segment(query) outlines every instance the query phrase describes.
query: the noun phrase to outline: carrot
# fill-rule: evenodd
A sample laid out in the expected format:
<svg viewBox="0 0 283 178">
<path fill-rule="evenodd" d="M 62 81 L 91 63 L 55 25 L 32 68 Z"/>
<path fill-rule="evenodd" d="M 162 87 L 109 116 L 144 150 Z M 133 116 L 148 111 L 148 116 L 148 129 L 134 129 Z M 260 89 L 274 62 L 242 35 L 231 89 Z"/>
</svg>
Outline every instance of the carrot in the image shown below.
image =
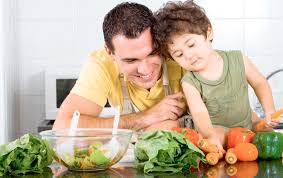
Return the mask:
<svg viewBox="0 0 283 178">
<path fill-rule="evenodd" d="M 212 153 L 208 153 L 206 156 L 206 160 L 207 160 L 209 165 L 216 165 L 218 163 L 219 159 L 223 158 L 221 157 L 219 153 L 215 153 L 211 152 Z"/>
<path fill-rule="evenodd" d="M 217 153 L 218 151 L 218 149 L 216 145 L 214 144 L 208 143 L 210 142 L 206 139 L 200 139 L 198 142 L 197 146 L 203 151 L 209 153 Z"/>
<path fill-rule="evenodd" d="M 283 114 L 283 108 L 281 108 L 281 109 L 273 113 L 272 113 L 271 117 L 272 119 L 276 119 L 281 115 Z"/>
<path fill-rule="evenodd" d="M 279 116 L 283 114 L 283 108 L 271 114 L 271 119 L 274 120 L 280 119 Z M 256 125 L 256 129 L 259 130 L 261 130 L 265 128 L 266 122 L 267 121 L 261 121 Z"/>
<path fill-rule="evenodd" d="M 226 162 L 229 164 L 235 164 L 237 161 L 237 157 L 236 157 L 234 148 L 231 148 L 227 150 L 225 157 Z"/>
<path fill-rule="evenodd" d="M 258 152 L 257 148 L 254 144 L 250 143 L 240 143 L 236 145 L 234 149 L 235 154 L 238 160 L 239 159 L 241 161 L 252 161 L 256 160 L 258 156 Z"/>
<path fill-rule="evenodd" d="M 237 171 L 237 167 L 234 165 L 229 165 L 226 169 L 226 173 L 228 176 L 232 176 L 236 175 Z"/>
<path fill-rule="evenodd" d="M 260 121 L 256 126 L 256 130 L 260 130 L 264 129 L 266 125 L 266 121 Z"/>
</svg>

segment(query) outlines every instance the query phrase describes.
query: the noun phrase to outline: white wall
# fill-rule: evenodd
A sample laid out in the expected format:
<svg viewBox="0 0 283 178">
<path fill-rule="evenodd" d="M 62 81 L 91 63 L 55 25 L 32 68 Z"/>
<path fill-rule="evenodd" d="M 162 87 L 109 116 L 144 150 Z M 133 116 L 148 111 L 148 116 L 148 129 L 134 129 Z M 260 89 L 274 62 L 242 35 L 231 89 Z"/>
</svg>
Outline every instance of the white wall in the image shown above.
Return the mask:
<svg viewBox="0 0 283 178">
<path fill-rule="evenodd" d="M 15 4 L 15 0 L 2 0 L 0 3 L 0 11 L 1 15 L 0 16 L 0 41 L 1 45 L 0 50 L 0 143 L 3 143 L 14 138 L 16 133 L 15 131 L 18 130 L 17 120 L 16 113 L 17 113 L 16 108 L 16 92 L 15 92 L 17 80 L 17 64 L 15 42 L 15 30 L 14 26 L 15 8 L 14 10 Z"/>
<path fill-rule="evenodd" d="M 19 89 L 17 93 L 19 97 L 18 121 L 20 126 L 17 132 L 17 136 L 27 132 L 36 132 L 36 127 L 44 118 L 44 72 L 45 68 L 56 66 L 80 65 L 86 60 L 87 56 L 91 50 L 100 48 L 103 44 L 102 28 L 101 27 L 103 18 L 107 11 L 114 7 L 118 3 L 122 0 L 109 0 L 105 1 L 89 0 L 16 0 L 16 19 L 17 53 L 19 68 Z M 215 48 L 222 49 L 240 49 L 249 56 L 251 56 L 254 62 L 265 75 L 278 68 L 283 66 L 283 37 L 281 34 L 283 30 L 283 12 L 281 9 L 283 2 L 279 0 L 198 0 L 197 2 L 206 9 L 206 11 L 212 22 L 215 34 L 214 44 Z M 157 10 L 166 0 L 139 0 L 135 2 L 143 3 L 153 10 Z"/>
<path fill-rule="evenodd" d="M 0 128 L 1 126 L 0 135 L 0 144 L 2 144 L 6 142 L 6 123 L 7 121 L 5 115 L 6 115 L 5 100 L 4 95 L 5 97 L 4 90 L 5 92 L 4 87 L 4 50 L 3 52 L 4 45 L 4 36 L 3 31 L 4 26 L 3 19 L 3 13 L 0 13 Z M 2 1 L 0 1 L 0 7 L 1 11 L 0 12 L 3 12 L 3 8 L 4 9 Z"/>
</svg>

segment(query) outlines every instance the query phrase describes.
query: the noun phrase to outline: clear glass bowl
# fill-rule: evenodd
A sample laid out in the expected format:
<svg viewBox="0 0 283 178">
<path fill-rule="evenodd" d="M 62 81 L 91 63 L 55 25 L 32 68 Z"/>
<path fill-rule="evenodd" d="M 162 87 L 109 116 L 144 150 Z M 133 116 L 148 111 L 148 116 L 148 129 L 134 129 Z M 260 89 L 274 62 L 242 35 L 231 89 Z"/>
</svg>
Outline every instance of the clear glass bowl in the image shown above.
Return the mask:
<svg viewBox="0 0 283 178">
<path fill-rule="evenodd" d="M 58 130 L 51 130 L 40 132 L 41 137 L 49 142 L 53 148 L 54 152 L 54 159 L 61 164 L 65 166 L 70 170 L 79 171 L 89 171 L 104 170 L 110 167 L 116 163 L 121 160 L 127 150 L 129 144 L 133 133 L 131 130 L 123 129 L 118 129 L 117 134 L 112 134 L 112 129 L 78 129 L 74 130 L 66 129 L 60 129 Z"/>
</svg>

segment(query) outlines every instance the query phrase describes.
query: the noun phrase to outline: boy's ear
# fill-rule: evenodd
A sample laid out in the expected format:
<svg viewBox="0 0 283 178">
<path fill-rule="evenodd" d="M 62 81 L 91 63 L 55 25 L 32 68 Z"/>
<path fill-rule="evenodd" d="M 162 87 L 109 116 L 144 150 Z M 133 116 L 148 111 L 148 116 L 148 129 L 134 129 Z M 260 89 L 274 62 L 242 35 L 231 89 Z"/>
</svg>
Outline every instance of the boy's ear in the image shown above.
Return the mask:
<svg viewBox="0 0 283 178">
<path fill-rule="evenodd" d="M 212 41 L 214 37 L 213 30 L 211 27 L 208 27 L 207 34 L 207 39 L 210 41 Z"/>
</svg>

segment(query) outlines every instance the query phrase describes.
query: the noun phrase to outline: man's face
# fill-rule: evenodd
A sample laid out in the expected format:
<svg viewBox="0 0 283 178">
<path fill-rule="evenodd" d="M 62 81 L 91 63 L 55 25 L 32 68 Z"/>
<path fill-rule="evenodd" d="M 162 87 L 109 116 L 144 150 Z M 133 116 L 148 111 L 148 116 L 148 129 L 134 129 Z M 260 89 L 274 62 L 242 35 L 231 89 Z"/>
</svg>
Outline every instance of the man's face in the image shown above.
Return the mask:
<svg viewBox="0 0 283 178">
<path fill-rule="evenodd" d="M 149 89 L 153 87 L 160 76 L 161 71 L 162 61 L 159 55 L 154 54 L 152 38 L 150 31 L 150 27 L 147 30 L 143 31 L 139 37 L 132 39 L 130 39 L 122 35 L 118 35 L 114 36 L 112 42 L 115 49 L 115 52 L 111 54 L 114 59 L 117 63 L 120 70 L 127 78 L 128 80 L 132 82 L 136 85 L 145 89 Z"/>
</svg>

